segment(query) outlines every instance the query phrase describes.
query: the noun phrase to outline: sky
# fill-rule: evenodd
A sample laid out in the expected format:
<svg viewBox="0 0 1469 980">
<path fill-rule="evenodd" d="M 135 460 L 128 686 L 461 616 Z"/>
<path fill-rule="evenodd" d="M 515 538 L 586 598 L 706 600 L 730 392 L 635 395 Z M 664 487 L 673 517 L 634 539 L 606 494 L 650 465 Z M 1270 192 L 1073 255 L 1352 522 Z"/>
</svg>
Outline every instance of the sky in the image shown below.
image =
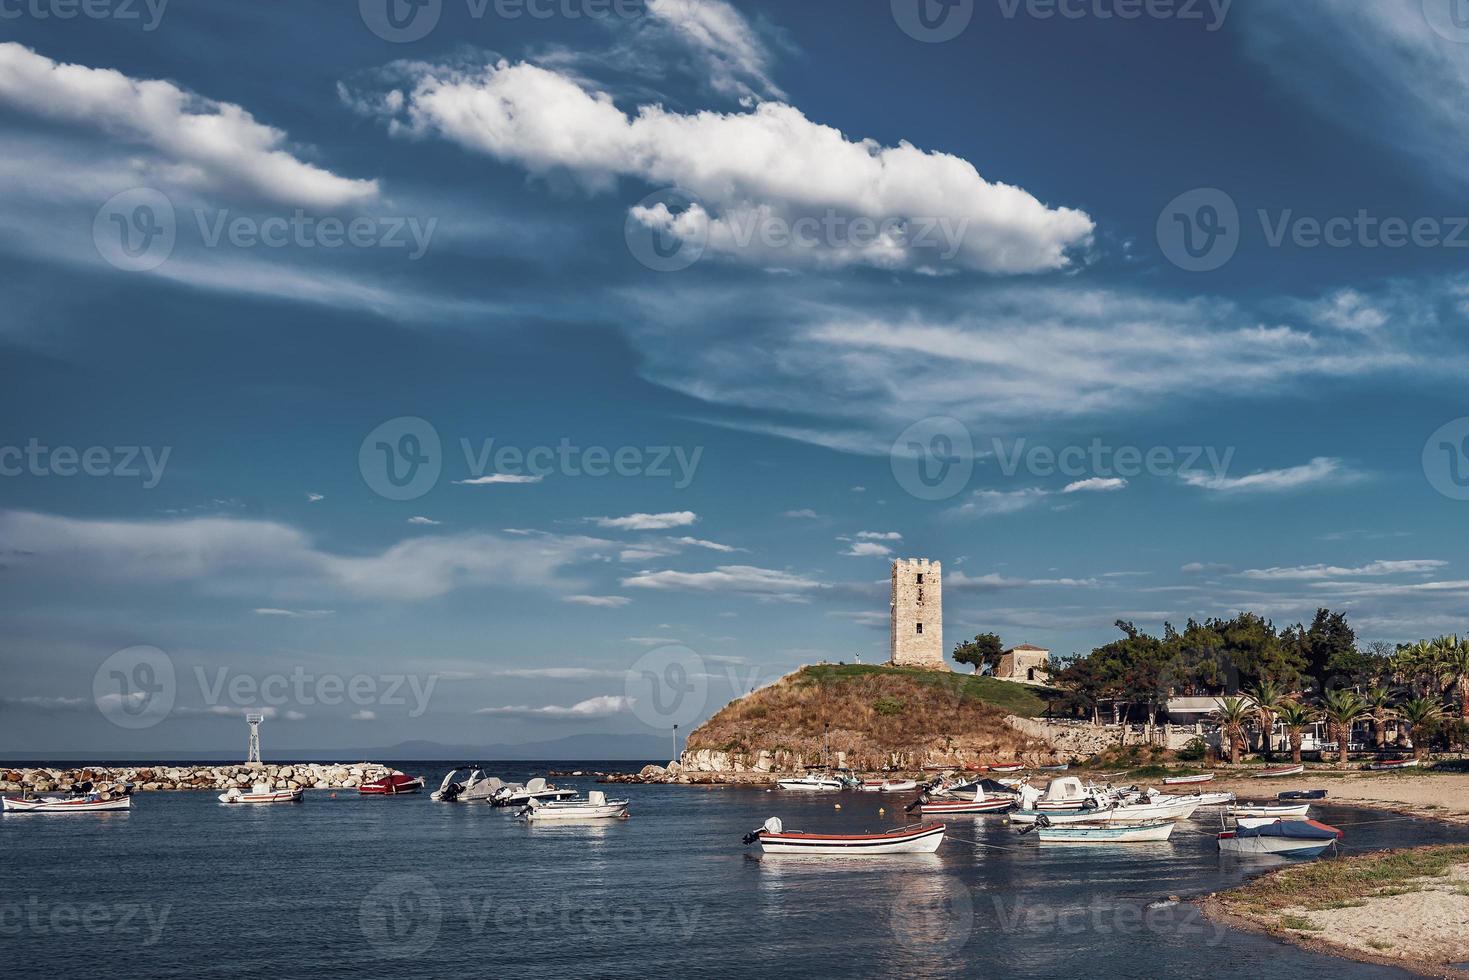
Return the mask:
<svg viewBox="0 0 1469 980">
<path fill-rule="evenodd" d="M 985 630 L 1066 655 L 1111 640 L 1118 617 L 1147 628 L 1251 610 L 1286 626 L 1324 607 L 1346 611 L 1361 640 L 1411 641 L 1464 628 L 1469 256 L 1469 12 L 1459 0 L 1152 0 L 362 0 L 358 3 L 19 0 L 0 4 L 0 483 L 0 754 L 244 748 L 243 714 L 264 714 L 266 749 L 388 746 L 411 738 L 472 745 L 690 729 L 732 697 L 811 662 L 886 659 L 889 560 L 922 556 L 943 562 L 946 646 Z"/>
</svg>

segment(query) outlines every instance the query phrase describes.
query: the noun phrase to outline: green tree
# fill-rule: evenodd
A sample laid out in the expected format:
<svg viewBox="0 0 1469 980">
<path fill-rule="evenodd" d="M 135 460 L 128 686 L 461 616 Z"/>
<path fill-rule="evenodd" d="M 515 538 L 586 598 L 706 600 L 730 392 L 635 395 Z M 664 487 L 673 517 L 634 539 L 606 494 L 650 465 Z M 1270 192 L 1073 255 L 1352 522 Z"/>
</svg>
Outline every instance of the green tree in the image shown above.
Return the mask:
<svg viewBox="0 0 1469 980">
<path fill-rule="evenodd" d="M 1302 740 L 1304 730 L 1315 722 L 1317 714 L 1314 708 L 1295 700 L 1283 700 L 1277 708 L 1277 715 L 1289 735 L 1292 763 L 1299 764 L 1302 760 Z"/>
<path fill-rule="evenodd" d="M 1245 699 L 1236 697 L 1225 697 L 1220 701 L 1220 706 L 1214 713 L 1214 718 L 1219 722 L 1231 764 L 1238 764 L 1246 735 L 1246 726 L 1255 711 L 1253 705 Z"/>
<path fill-rule="evenodd" d="M 1458 694 L 1459 718 L 1469 720 L 1469 639 L 1461 640 L 1454 636 L 1452 644 L 1445 644 L 1440 653 L 1440 664 L 1444 675 L 1451 678 Z"/>
<path fill-rule="evenodd" d="M 1397 709 L 1398 717 L 1407 723 L 1413 743 L 1414 758 L 1421 760 L 1428 751 L 1431 735 L 1443 719 L 1444 713 L 1439 704 L 1429 698 L 1417 697 L 1404 702 Z"/>
<path fill-rule="evenodd" d="M 1286 698 L 1286 692 L 1277 684 L 1266 679 L 1248 693 L 1254 704 L 1254 714 L 1261 732 L 1264 751 L 1267 759 L 1273 757 L 1273 748 L 1271 742 L 1276 714 Z"/>
<path fill-rule="evenodd" d="M 1362 696 L 1372 720 L 1375 747 L 1380 750 L 1386 745 L 1387 722 L 1392 719 L 1394 713 L 1391 706 L 1394 699 L 1391 689 L 1386 686 L 1380 685 L 1369 688 Z"/>
<path fill-rule="evenodd" d="M 987 672 L 992 673 L 998 668 L 1004 649 L 1002 639 L 996 633 L 980 633 L 973 638 L 956 644 L 952 655 L 954 660 L 962 664 L 972 665 L 976 674 Z"/>
<path fill-rule="evenodd" d="M 1368 709 L 1362 698 L 1353 691 L 1342 689 L 1327 690 L 1323 700 L 1321 715 L 1327 722 L 1338 744 L 1340 763 L 1345 764 L 1349 761 L 1349 744 L 1353 725 Z"/>
</svg>

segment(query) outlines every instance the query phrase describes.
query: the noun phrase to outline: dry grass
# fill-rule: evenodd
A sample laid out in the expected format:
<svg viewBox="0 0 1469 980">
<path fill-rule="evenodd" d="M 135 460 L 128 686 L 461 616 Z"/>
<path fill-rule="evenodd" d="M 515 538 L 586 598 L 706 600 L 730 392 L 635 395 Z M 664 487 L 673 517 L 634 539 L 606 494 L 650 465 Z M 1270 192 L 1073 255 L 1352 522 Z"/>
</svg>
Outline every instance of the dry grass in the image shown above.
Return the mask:
<svg viewBox="0 0 1469 980">
<path fill-rule="evenodd" d="M 1288 868 L 1262 877 L 1220 897 L 1229 910 L 1260 915 L 1292 908 L 1311 911 L 1360 906 L 1364 897 L 1388 897 L 1412 893 L 1422 888 L 1422 879 L 1444 877 L 1453 866 L 1469 862 L 1469 845 L 1440 846 L 1386 851 L 1336 860 L 1319 861 Z"/>
</svg>

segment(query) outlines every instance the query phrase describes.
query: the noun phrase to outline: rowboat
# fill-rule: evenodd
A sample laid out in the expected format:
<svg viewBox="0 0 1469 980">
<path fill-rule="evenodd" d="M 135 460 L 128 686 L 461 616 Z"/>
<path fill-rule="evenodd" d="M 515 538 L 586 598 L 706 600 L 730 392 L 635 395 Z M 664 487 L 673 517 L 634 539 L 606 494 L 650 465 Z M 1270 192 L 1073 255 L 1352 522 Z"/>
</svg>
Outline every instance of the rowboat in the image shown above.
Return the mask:
<svg viewBox="0 0 1469 980">
<path fill-rule="evenodd" d="M 1264 817 L 1298 819 L 1303 819 L 1309 814 L 1310 803 L 1247 804 L 1236 804 L 1230 811 L 1231 815 L 1238 817 Z"/>
<path fill-rule="evenodd" d="M 778 780 L 777 784 L 780 789 L 802 791 L 839 791 L 843 789 L 843 783 L 834 777 L 821 775 L 810 775 L 806 776 Z"/>
<path fill-rule="evenodd" d="M 1277 800 L 1284 801 L 1315 800 L 1325 799 L 1329 792 L 1324 789 L 1315 789 L 1313 790 L 1283 791 L 1277 794 Z"/>
<path fill-rule="evenodd" d="M 1167 841 L 1176 825 L 1171 820 L 1152 823 L 1088 825 L 1043 826 L 1036 829 L 1041 842 L 1060 843 L 1131 843 Z"/>
<path fill-rule="evenodd" d="M 124 811 L 130 810 L 131 795 L 119 795 L 104 799 L 97 793 L 82 796 L 60 797 L 3 797 L 3 812 L 62 813 Z"/>
<path fill-rule="evenodd" d="M 532 799 L 520 815 L 531 822 L 597 819 L 619 819 L 626 816 L 628 800 L 608 800 L 602 791 L 590 791 L 586 800 L 552 800 L 544 802 Z"/>
<path fill-rule="evenodd" d="M 1262 826 L 1250 827 L 1242 826 L 1235 830 L 1222 832 L 1216 837 L 1219 851 L 1240 854 L 1270 854 L 1291 857 L 1316 857 L 1336 843 L 1343 835 L 1339 829 L 1311 820 L 1277 821 Z"/>
<path fill-rule="evenodd" d="M 1036 770 L 1042 772 L 1063 772 L 1069 770 L 1069 763 L 1067 764 L 1063 764 L 1048 766 L 1042 766 L 1036 767 Z"/>
<path fill-rule="evenodd" d="M 1409 758 L 1410 759 L 1374 761 L 1367 766 L 1369 770 L 1390 771 L 1414 768 L 1420 766 L 1420 760 Z"/>
<path fill-rule="evenodd" d="M 1025 767 L 1020 763 L 1008 763 L 992 765 L 986 767 L 989 771 L 999 773 L 1013 773 L 1022 771 Z"/>
<path fill-rule="evenodd" d="M 1226 792 L 1206 792 L 1198 794 L 1200 798 L 1200 806 L 1210 806 L 1225 805 L 1234 803 L 1236 798 L 1234 793 Z"/>
<path fill-rule="evenodd" d="M 758 843 L 764 853 L 846 857 L 935 852 L 943 841 L 945 826 L 940 823 L 919 824 L 876 834 L 846 835 L 785 831 L 779 818 L 773 816 L 758 830 L 746 835 L 743 841 L 747 844 Z"/>
<path fill-rule="evenodd" d="M 860 788 L 861 792 L 877 792 L 881 793 L 910 792 L 916 789 L 918 784 L 915 780 L 870 780 L 861 783 Z"/>
<path fill-rule="evenodd" d="M 1255 773 L 1251 774 L 1253 778 L 1270 778 L 1283 777 L 1303 774 L 1305 766 L 1301 764 L 1265 768 Z"/>
<path fill-rule="evenodd" d="M 988 799 L 979 801 L 971 800 L 937 800 L 921 803 L 920 811 L 923 815 L 1002 813 L 1015 807 L 1015 801 L 1007 799 Z"/>
<path fill-rule="evenodd" d="M 1202 783 L 1212 781 L 1215 777 L 1215 773 L 1202 773 L 1200 774 L 1166 777 L 1162 781 L 1164 785 L 1174 785 Z"/>
<path fill-rule="evenodd" d="M 303 798 L 304 790 L 300 788 L 275 790 L 269 782 L 255 783 L 250 791 L 244 791 L 238 788 L 232 788 L 218 797 L 219 801 L 224 804 L 264 804 L 300 802 Z"/>
<path fill-rule="evenodd" d="M 361 784 L 358 788 L 360 795 L 379 795 L 392 796 L 419 793 L 426 785 L 423 777 L 411 777 L 401 773 L 394 773 L 382 778 Z"/>
<path fill-rule="evenodd" d="M 1019 825 L 1030 824 L 1044 825 L 1047 821 L 1053 825 L 1065 825 L 1104 822 L 1110 824 L 1122 821 L 1145 822 L 1187 820 L 1201 804 L 1200 796 L 1165 798 L 1158 802 L 1142 802 L 1134 804 L 1113 805 L 1070 812 L 1049 812 L 1037 810 L 1018 810 L 1010 814 L 1011 822 Z"/>
<path fill-rule="evenodd" d="M 1304 821 L 1308 819 L 1305 814 L 1299 815 L 1263 816 L 1252 817 L 1248 816 L 1236 816 L 1235 821 L 1238 827 L 1256 827 L 1265 826 L 1280 821 Z"/>
</svg>

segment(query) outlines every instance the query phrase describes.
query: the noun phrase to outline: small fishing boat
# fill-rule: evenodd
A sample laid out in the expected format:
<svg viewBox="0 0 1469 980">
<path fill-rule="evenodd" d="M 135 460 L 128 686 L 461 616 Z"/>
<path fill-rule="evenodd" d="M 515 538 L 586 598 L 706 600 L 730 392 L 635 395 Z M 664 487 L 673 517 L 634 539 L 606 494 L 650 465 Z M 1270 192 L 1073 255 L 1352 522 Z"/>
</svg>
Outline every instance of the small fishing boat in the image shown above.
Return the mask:
<svg viewBox="0 0 1469 980">
<path fill-rule="evenodd" d="M 1150 802 L 1147 797 L 1141 802 L 1129 804 L 1112 804 L 1069 812 L 1030 810 L 1016 810 L 1010 814 L 1011 822 L 1018 825 L 1032 824 L 1045 825 L 1100 823 L 1176 821 L 1189 819 L 1201 804 L 1199 796 L 1160 799 Z"/>
<path fill-rule="evenodd" d="M 1036 767 L 1036 770 L 1042 772 L 1064 772 L 1069 770 L 1069 763 L 1056 765 Z"/>
<path fill-rule="evenodd" d="M 217 797 L 222 804 L 255 804 L 296 803 L 303 799 L 304 789 L 274 789 L 271 783 L 267 781 L 255 783 L 249 791 L 234 787 Z"/>
<path fill-rule="evenodd" d="M 1212 781 L 1215 777 L 1215 773 L 1201 773 L 1199 774 L 1165 777 L 1162 781 L 1164 785 L 1177 785 L 1202 783 Z"/>
<path fill-rule="evenodd" d="M 1327 797 L 1328 791 L 1324 789 L 1315 789 L 1313 790 L 1283 791 L 1277 794 L 1277 800 L 1282 801 L 1321 800 Z"/>
<path fill-rule="evenodd" d="M 1011 797 L 989 798 L 982 787 L 977 786 L 971 799 L 954 799 L 932 800 L 927 793 L 920 796 L 916 803 L 923 815 L 1002 813 L 1014 808 L 1016 801 Z M 909 805 L 908 810 L 912 810 L 914 805 Z"/>
<path fill-rule="evenodd" d="M 544 802 L 572 799 L 577 796 L 577 790 L 560 788 L 548 783 L 543 777 L 534 777 L 524 785 L 514 784 L 502 786 L 490 799 L 492 805 L 503 807 L 528 805 L 531 801 Z"/>
<path fill-rule="evenodd" d="M 379 779 L 363 783 L 358 788 L 360 795 L 380 795 L 389 796 L 415 794 L 423 790 L 426 784 L 423 777 L 411 777 L 399 771 Z"/>
<path fill-rule="evenodd" d="M 1385 771 L 1391 771 L 1415 768 L 1420 765 L 1420 760 L 1412 758 L 1393 760 L 1380 760 L 1372 762 L 1367 766 L 1368 770 Z"/>
<path fill-rule="evenodd" d="M 802 791 L 839 791 L 843 789 L 843 783 L 834 777 L 818 774 L 812 774 L 805 776 L 778 780 L 777 784 L 780 789 Z"/>
<path fill-rule="evenodd" d="M 30 812 L 35 813 L 64 813 L 125 811 L 130 810 L 132 796 L 125 794 L 116 795 L 96 793 L 63 797 L 44 797 L 28 796 L 3 798 L 3 812 L 10 813 Z"/>
<path fill-rule="evenodd" d="M 586 800 L 551 800 L 543 802 L 533 798 L 519 815 L 525 819 L 534 822 L 597 819 L 620 819 L 627 815 L 628 800 L 608 800 L 602 791 L 590 791 Z"/>
<path fill-rule="evenodd" d="M 918 783 L 914 780 L 869 780 L 861 783 L 859 788 L 863 792 L 891 793 L 898 792 L 910 792 L 917 789 Z"/>
<path fill-rule="evenodd" d="M 1217 846 L 1221 852 L 1256 855 L 1261 854 L 1301 858 L 1319 856 L 1344 836 L 1339 829 L 1311 820 L 1277 820 L 1264 825 L 1251 827 L 1241 826 L 1232 831 L 1223 831 L 1217 835 Z"/>
<path fill-rule="evenodd" d="M 1305 766 L 1300 764 L 1270 767 L 1251 774 L 1252 778 L 1276 778 L 1303 774 Z"/>
<path fill-rule="evenodd" d="M 785 831 L 779 817 L 769 818 L 760 830 L 749 833 L 743 838 L 746 844 L 758 843 L 764 853 L 824 856 L 870 856 L 935 852 L 943 841 L 945 826 L 940 823 L 919 824 L 875 834 L 845 835 Z"/>
<path fill-rule="evenodd" d="M 1149 823 L 1136 823 L 1084 825 L 1040 826 L 1036 828 L 1038 837 L 1042 842 L 1059 843 L 1134 843 L 1167 841 L 1176 825 L 1170 820 Z"/>
<path fill-rule="evenodd" d="M 1204 792 L 1197 795 L 1200 797 L 1200 806 L 1211 806 L 1226 805 L 1234 803 L 1236 799 L 1235 794 L 1228 792 Z"/>
<path fill-rule="evenodd" d="M 1005 763 L 986 766 L 986 768 L 991 772 L 1008 774 L 1022 771 L 1025 767 L 1020 763 Z"/>
<path fill-rule="evenodd" d="M 1294 819 L 1303 819 L 1309 814 L 1310 803 L 1284 803 L 1270 804 L 1242 803 L 1231 807 L 1230 814 L 1237 817 L 1264 817 Z"/>
</svg>

